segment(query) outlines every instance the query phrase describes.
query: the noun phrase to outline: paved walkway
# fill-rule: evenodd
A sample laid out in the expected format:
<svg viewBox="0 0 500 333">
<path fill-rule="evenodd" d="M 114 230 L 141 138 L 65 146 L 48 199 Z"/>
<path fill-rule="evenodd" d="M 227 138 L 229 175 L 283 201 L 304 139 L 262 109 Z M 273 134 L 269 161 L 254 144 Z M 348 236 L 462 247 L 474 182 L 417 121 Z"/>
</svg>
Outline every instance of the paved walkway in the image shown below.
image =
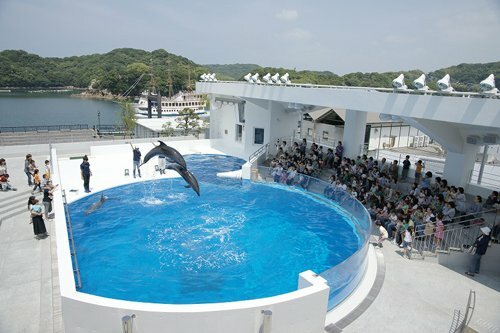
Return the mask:
<svg viewBox="0 0 500 333">
<path fill-rule="evenodd" d="M 29 333 L 34 332 L 62 332 L 62 321 L 57 272 L 57 259 L 55 255 L 56 239 L 54 233 L 53 221 L 47 221 L 46 226 L 50 236 L 45 240 L 35 240 L 27 206 L 27 201 L 31 193 L 31 188 L 27 184 L 26 176 L 22 170 L 24 165 L 24 157 L 7 158 L 7 165 L 12 183 L 19 191 L 0 192 L 0 332 L 12 333 L 23 332 Z M 47 156 L 33 156 L 39 166 Z"/>
<path fill-rule="evenodd" d="M 434 260 L 428 258 L 424 261 L 404 259 L 394 245 L 387 243 L 384 248 L 376 250 L 382 259 L 385 272 L 379 293 L 365 311 L 360 313 L 354 322 L 341 325 L 342 332 L 448 332 L 455 308 L 464 311 L 470 289 L 475 290 L 477 294 L 476 309 L 470 326 L 480 332 L 500 332 L 500 276 L 486 272 L 471 279 L 462 274 L 465 269 L 455 271 L 440 265 Z M 7 162 L 13 185 L 19 188 L 17 192 L 0 192 L 0 216 L 13 216 L 1 219 L 0 230 L 0 332 L 12 333 L 23 332 L 62 332 L 60 297 L 58 293 L 57 264 L 55 254 L 55 238 L 53 234 L 46 240 L 38 240 L 34 239 L 26 204 L 30 193 L 24 173 L 22 172 L 24 157 L 14 157 L 8 156 Z M 47 156 L 40 155 L 33 157 L 40 165 Z M 50 234 L 54 232 L 53 221 L 46 224 Z M 24 155 L 30 147 L 19 147 L 20 155 Z"/>
</svg>

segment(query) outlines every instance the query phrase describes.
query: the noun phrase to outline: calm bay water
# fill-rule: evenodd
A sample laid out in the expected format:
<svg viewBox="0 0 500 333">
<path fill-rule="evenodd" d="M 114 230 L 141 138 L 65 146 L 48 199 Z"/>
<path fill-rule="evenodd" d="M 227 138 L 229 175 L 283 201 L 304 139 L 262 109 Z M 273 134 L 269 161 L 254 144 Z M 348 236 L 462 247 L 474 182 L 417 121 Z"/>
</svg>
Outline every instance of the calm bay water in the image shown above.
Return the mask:
<svg viewBox="0 0 500 333">
<path fill-rule="evenodd" d="M 112 101 L 71 97 L 70 93 L 34 93 L 14 92 L 12 93 L 0 93 L 0 127 L 23 126 L 88 124 L 90 128 L 91 126 L 98 125 L 98 112 L 100 112 L 100 125 L 114 125 L 120 123 L 120 105 Z"/>
</svg>

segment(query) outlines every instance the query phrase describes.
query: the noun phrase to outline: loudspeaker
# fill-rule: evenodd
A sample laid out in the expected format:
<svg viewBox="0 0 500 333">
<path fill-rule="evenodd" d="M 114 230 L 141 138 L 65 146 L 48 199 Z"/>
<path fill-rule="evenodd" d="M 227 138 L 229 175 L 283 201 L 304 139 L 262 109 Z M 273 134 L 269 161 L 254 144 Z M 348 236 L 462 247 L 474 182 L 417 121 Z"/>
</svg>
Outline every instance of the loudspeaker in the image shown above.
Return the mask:
<svg viewBox="0 0 500 333">
<path fill-rule="evenodd" d="M 397 78 L 392 81 L 392 86 L 396 89 L 407 89 L 407 87 L 404 83 L 404 74 L 400 74 Z"/>
<path fill-rule="evenodd" d="M 271 83 L 271 75 L 272 74 L 268 73 L 267 74 L 263 76 L 263 80 L 267 83 Z"/>
<path fill-rule="evenodd" d="M 498 143 L 499 142 L 498 137 L 498 135 L 494 134 L 487 134 L 483 136 L 483 143 L 485 144 L 489 144 L 494 145 Z"/>
<path fill-rule="evenodd" d="M 480 137 L 476 135 L 470 135 L 466 137 L 466 141 L 468 144 L 472 144 L 475 145 L 480 143 Z"/>
<path fill-rule="evenodd" d="M 247 82 L 251 82 L 251 78 L 252 74 L 250 73 L 248 73 L 248 74 L 244 76 L 244 78 Z"/>
<path fill-rule="evenodd" d="M 200 76 L 200 78 L 202 81 L 206 81 L 207 79 L 207 75 L 208 74 L 204 73 Z"/>
</svg>

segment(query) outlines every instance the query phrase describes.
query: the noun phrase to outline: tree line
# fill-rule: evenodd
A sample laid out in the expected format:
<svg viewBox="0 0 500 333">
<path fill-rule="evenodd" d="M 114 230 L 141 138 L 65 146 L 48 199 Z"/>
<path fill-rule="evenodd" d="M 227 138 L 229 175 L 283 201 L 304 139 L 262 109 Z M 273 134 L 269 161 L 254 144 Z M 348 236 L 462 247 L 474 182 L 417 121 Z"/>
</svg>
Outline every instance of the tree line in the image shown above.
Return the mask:
<svg viewBox="0 0 500 333">
<path fill-rule="evenodd" d="M 143 75 L 141 80 L 129 94 L 136 97 L 143 90 L 157 87 L 164 96 L 171 90 L 173 94 L 182 90 L 194 90 L 194 83 L 202 73 L 215 72 L 219 80 L 241 80 L 249 72 L 258 73 L 262 76 L 269 72 L 283 74 L 288 72 L 293 83 L 304 83 L 345 86 L 383 87 L 390 88 L 393 79 L 401 73 L 405 74 L 406 84 L 409 85 L 424 72 L 420 70 L 412 70 L 397 72 L 375 73 L 352 73 L 340 76 L 328 71 L 297 71 L 293 69 L 264 67 L 252 64 L 214 65 L 199 65 L 184 57 L 172 54 L 162 49 L 150 52 L 131 48 L 120 48 L 104 54 L 97 54 L 59 58 L 46 58 L 20 50 L 7 50 L 0 52 L 0 87 L 44 88 L 73 86 L 79 88 L 90 88 L 97 91 L 107 91 L 116 95 L 122 94 L 134 84 L 139 77 Z M 500 62 L 481 64 L 462 64 L 426 73 L 428 87 L 437 91 L 437 81 L 447 73 L 451 76 L 451 83 L 457 91 L 478 91 L 479 87 L 478 83 L 492 73 L 495 74 L 497 87 L 499 86 L 500 72 Z"/>
</svg>

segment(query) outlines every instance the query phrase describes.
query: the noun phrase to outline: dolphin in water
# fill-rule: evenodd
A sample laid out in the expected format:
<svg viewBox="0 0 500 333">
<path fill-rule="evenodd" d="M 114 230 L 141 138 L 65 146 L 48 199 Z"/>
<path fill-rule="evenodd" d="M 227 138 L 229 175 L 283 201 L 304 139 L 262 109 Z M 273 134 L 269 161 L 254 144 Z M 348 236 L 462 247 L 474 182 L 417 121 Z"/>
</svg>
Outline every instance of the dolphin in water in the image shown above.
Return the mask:
<svg viewBox="0 0 500 333">
<path fill-rule="evenodd" d="M 144 158 L 142 165 L 146 163 L 155 156 L 161 155 L 164 156 L 169 163 L 175 163 L 181 166 L 186 170 L 186 163 L 182 155 L 175 149 L 167 145 L 163 142 L 159 140 L 160 144 L 149 151 Z"/>
<path fill-rule="evenodd" d="M 92 213 L 96 210 L 99 209 L 108 198 L 102 193 L 101 194 L 100 200 L 91 205 L 87 210 L 86 209 L 85 215 L 88 215 Z"/>
<path fill-rule="evenodd" d="M 184 167 L 180 165 L 175 163 L 171 163 L 166 166 L 166 169 L 170 169 L 175 171 L 181 175 L 182 177 L 189 185 L 185 187 L 190 187 L 196 192 L 198 196 L 200 196 L 199 185 L 197 180 L 193 174 L 188 170 Z"/>
</svg>

